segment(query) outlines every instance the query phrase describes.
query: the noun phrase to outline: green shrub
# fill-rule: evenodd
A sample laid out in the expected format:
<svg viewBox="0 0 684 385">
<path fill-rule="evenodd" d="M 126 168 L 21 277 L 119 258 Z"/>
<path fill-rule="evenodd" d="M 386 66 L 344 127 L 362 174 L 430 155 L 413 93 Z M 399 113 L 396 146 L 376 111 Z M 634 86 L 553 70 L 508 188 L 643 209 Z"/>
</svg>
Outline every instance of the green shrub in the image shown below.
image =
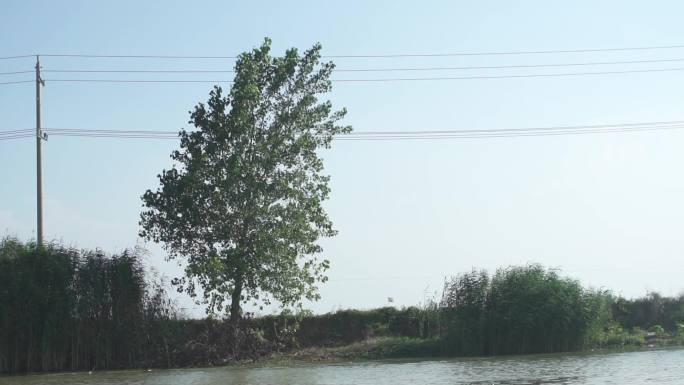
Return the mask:
<svg viewBox="0 0 684 385">
<path fill-rule="evenodd" d="M 615 322 L 611 322 L 595 341 L 595 346 L 602 348 L 619 348 L 631 346 L 637 347 L 645 344 L 645 339 L 646 333 L 642 330 L 638 328 L 634 328 L 630 331 L 627 331 L 621 326 Z"/>
<path fill-rule="evenodd" d="M 164 322 L 173 316 L 170 304 L 160 286 L 148 286 L 138 250 L 126 251 L 116 255 L 106 255 L 100 251 L 82 251 L 54 244 L 37 249 L 35 244 L 19 242 L 15 239 L 7 238 L 0 242 L 0 373 L 65 370 L 82 370 L 135 367 L 156 362 L 164 356 L 162 342 L 166 328 Z"/>
<path fill-rule="evenodd" d="M 655 333 L 657 336 L 661 336 L 665 335 L 665 331 L 663 327 L 659 325 L 654 325 L 649 328 L 649 332 Z"/>
<path fill-rule="evenodd" d="M 475 271 L 457 276 L 446 283 L 442 301 L 446 322 L 445 350 L 453 354 L 461 355 L 537 353 L 576 350 L 581 349 L 587 345 L 597 330 L 596 321 L 604 317 L 603 293 L 597 293 L 584 289 L 577 281 L 559 277 L 555 271 L 545 269 L 538 264 L 497 270 L 496 274 L 490 279 L 485 271 Z"/>
</svg>

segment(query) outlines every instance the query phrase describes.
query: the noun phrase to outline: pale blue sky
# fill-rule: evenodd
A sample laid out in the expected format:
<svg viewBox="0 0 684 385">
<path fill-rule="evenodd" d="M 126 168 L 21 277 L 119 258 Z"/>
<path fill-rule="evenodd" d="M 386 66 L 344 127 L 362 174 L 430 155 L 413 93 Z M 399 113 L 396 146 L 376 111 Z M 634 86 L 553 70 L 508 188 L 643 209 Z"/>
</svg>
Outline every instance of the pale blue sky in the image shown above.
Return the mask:
<svg viewBox="0 0 684 385">
<path fill-rule="evenodd" d="M 385 142 L 338 142 L 324 154 L 332 181 L 332 198 L 326 205 L 340 235 L 323 243 L 332 266 L 319 303 L 306 305 L 318 312 L 350 307 L 366 308 L 385 305 L 390 295 L 400 305 L 416 304 L 440 287 L 444 276 L 478 267 L 488 268 L 533 262 L 559 268 L 589 285 L 608 288 L 627 296 L 643 295 L 649 289 L 677 295 L 683 288 L 684 179 L 680 172 L 684 159 L 684 131 L 547 137 Z M 260 44 L 265 35 L 272 38 L 275 54 L 293 46 L 304 49 L 319 41 L 328 55 L 510 51 L 684 45 L 683 5 L 677 1 L 518 1 L 418 1 L 182 2 L 3 1 L 0 13 L 0 56 L 60 53 L 191 55 L 234 55 Z M 684 72 L 665 72 L 602 76 L 360 84 L 336 83 L 330 99 L 349 110 L 347 121 L 358 131 L 511 128 L 585 124 L 682 120 Z M 156 186 L 156 173 L 171 164 L 168 156 L 176 141 L 52 138 L 44 146 L 45 231 L 48 237 L 79 246 L 116 251 L 136 244 L 141 193 Z M 72 84 L 47 82 L 44 89 L 43 126 L 62 128 L 173 130 L 187 126 L 188 110 L 207 97 L 210 84 Z M 35 232 L 35 143 L 31 140 L 0 141 L 0 231 L 29 239 Z M 684 49 L 545 55 L 374 59 L 337 59 L 338 68 L 454 66 L 684 58 Z M 231 69 L 231 61 L 175 61 L 43 58 L 44 69 Z M 0 86 L 0 131 L 35 127 L 33 84 Z M 578 71 L 573 69 L 451 71 L 448 76 Z M 171 277 L 178 270 L 151 244 L 149 263 Z M 33 59 L 0 60 L 0 72 L 33 69 Z M 676 63 L 610 66 L 612 70 L 682 66 Z M 45 74 L 45 78 L 85 77 L 80 75 Z M 32 79 L 30 74 L 1 78 L 5 80 Z M 412 76 L 446 75 L 442 73 L 408 74 Z M 197 75 L 179 75 L 175 78 L 204 78 Z M 338 78 L 359 76 L 338 73 Z"/>
</svg>

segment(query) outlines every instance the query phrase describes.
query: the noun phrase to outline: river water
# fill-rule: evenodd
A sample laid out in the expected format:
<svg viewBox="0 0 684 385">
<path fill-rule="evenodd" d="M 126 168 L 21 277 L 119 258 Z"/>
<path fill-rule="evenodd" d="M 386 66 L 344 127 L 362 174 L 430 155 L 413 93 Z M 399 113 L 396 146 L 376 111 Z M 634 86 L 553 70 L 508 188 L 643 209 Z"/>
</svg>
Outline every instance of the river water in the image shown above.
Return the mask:
<svg viewBox="0 0 684 385">
<path fill-rule="evenodd" d="M 684 349 L 602 354 L 574 354 L 418 361 L 380 361 L 322 365 L 306 364 L 284 367 L 222 368 L 137 371 L 119 371 L 87 373 L 67 373 L 40 375 L 0 377 L 0 385 L 64 385 L 68 384 L 91 385 L 253 385 L 261 384 L 280 385 L 314 385 L 371 384 L 375 385 L 460 384 L 494 385 L 553 384 L 684 384 Z"/>
</svg>

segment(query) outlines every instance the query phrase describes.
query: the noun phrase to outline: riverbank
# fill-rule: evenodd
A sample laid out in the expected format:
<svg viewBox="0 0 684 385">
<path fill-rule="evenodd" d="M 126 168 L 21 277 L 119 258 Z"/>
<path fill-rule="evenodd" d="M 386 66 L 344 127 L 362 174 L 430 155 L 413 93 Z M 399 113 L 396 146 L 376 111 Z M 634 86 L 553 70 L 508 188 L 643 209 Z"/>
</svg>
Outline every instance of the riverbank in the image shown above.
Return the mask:
<svg viewBox="0 0 684 385">
<path fill-rule="evenodd" d="M 628 385 L 656 384 L 661 385 L 680 384 L 684 374 L 684 349 L 665 349 L 629 353 L 589 354 L 556 354 L 457 359 L 362 361 L 330 364 L 329 362 L 282 364 L 266 364 L 207 368 L 160 370 L 133 370 L 103 371 L 55 374 L 42 374 L 26 376 L 0 376 L 0 385 L 66 385 L 70 384 L 89 385 L 103 384 L 122 385 L 144 384 L 149 385 L 220 384 L 225 385 L 266 385 L 315 384 L 342 385 L 352 383 L 358 385 L 412 385 L 420 383 L 450 383 L 504 385 L 521 384 L 555 384 L 570 383 L 578 385 L 617 383 Z"/>
<path fill-rule="evenodd" d="M 265 363 L 272 363 L 319 362 L 343 362 L 365 360 L 374 360 L 400 358 L 431 358 L 444 356 L 439 339 L 427 339 L 403 337 L 378 337 L 341 346 L 331 347 L 310 347 L 286 353 L 279 353 L 265 359 Z"/>
<path fill-rule="evenodd" d="M 449 359 L 470 358 L 489 358 L 533 356 L 544 355 L 591 354 L 607 354 L 623 352 L 634 352 L 681 348 L 684 346 L 679 340 L 670 338 L 662 338 L 643 344 L 619 344 L 608 346 L 595 346 L 585 350 L 557 353 L 544 353 L 507 356 L 479 356 L 457 357 L 448 355 L 444 350 L 443 344 L 436 338 L 429 339 L 398 337 L 378 337 L 341 346 L 331 347 L 311 347 L 284 353 L 275 353 L 259 361 L 246 361 L 235 363 L 228 366 L 252 366 L 256 367 L 283 366 L 316 363 L 341 363 L 395 359 L 424 359 L 445 358 Z"/>
<path fill-rule="evenodd" d="M 628 345 L 588 349 L 581 351 L 516 355 L 455 357 L 445 353 L 438 338 L 426 339 L 402 337 L 379 337 L 340 346 L 330 347 L 311 347 L 278 353 L 273 353 L 255 360 L 245 359 L 234 361 L 227 361 L 221 364 L 195 365 L 171 368 L 149 368 L 90 371 L 94 374 L 107 373 L 112 376 L 124 376 L 128 374 L 166 372 L 171 370 L 175 373 L 187 370 L 296 368 L 309 367 L 317 365 L 372 363 L 376 364 L 393 363 L 428 362 L 433 360 L 446 361 L 468 361 L 485 359 L 490 361 L 515 360 L 527 361 L 542 358 L 546 360 L 562 358 L 611 355 L 618 353 L 632 353 L 677 350 L 684 351 L 682 344 L 673 344 L 671 339 L 668 344 Z M 62 371 L 48 374 L 52 376 L 77 376 L 89 373 L 82 371 Z M 31 372 L 20 376 L 25 379 L 27 374 L 31 376 L 40 376 L 45 374 L 40 372 Z M 0 375 L 0 385 L 3 379 L 16 378 L 16 375 L 5 375 Z"/>
</svg>

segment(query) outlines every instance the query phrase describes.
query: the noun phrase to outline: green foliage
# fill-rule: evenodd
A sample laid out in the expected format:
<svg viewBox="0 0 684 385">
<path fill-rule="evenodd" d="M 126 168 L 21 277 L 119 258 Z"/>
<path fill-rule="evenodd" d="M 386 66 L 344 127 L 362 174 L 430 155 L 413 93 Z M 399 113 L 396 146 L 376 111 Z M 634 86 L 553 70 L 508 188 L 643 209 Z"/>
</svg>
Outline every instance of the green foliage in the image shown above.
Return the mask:
<svg viewBox="0 0 684 385">
<path fill-rule="evenodd" d="M 537 265 L 498 269 L 496 274 L 490 279 L 485 271 L 475 271 L 457 276 L 446 283 L 442 301 L 447 327 L 445 342 L 447 351 L 452 354 L 462 355 L 538 353 L 564 351 L 581 349 L 587 344 L 592 331 L 596 329 L 595 323 L 601 316 L 603 307 L 600 293 L 596 293 L 586 290 L 576 281 L 559 277 L 557 273 Z"/>
<path fill-rule="evenodd" d="M 673 337 L 673 343 L 677 344 L 678 345 L 684 345 L 684 323 L 677 323 L 676 327 L 676 331 Z"/>
<path fill-rule="evenodd" d="M 240 55 L 236 63 L 234 84 L 226 97 L 218 86 L 212 91 L 206 105 L 201 103 L 192 112 L 190 122 L 197 130 L 180 132 L 180 149 L 171 156 L 178 166 L 162 172 L 159 177 L 161 186 L 156 192 L 148 190 L 142 198 L 146 209 L 141 215 L 142 236 L 164 244 L 171 258 L 183 258 L 188 262 L 184 277 L 174 281 L 180 290 L 196 296 L 196 285 L 202 288 L 209 312 L 220 311 L 226 301 L 231 303 L 231 318 L 237 320 L 242 302 L 267 303 L 274 299 L 286 305 L 296 304 L 301 298 L 318 299 L 316 283 L 327 280 L 323 274 L 330 264 L 317 258 L 322 251 L 317 239 L 335 235 L 332 225 L 321 204 L 331 192 L 328 186 L 329 177 L 322 174 L 323 162 L 316 150 L 329 147 L 334 135 L 350 132 L 352 127 L 336 125 L 346 114 L 346 110 L 334 111 L 330 102 L 319 102 L 317 95 L 331 91 L 330 74 L 334 67 L 333 63 L 320 63 L 321 46 L 317 45 L 300 55 L 297 49 L 288 49 L 283 57 L 271 57 L 270 51 L 271 40 L 267 39 L 261 47 Z"/>
<path fill-rule="evenodd" d="M 367 329 L 368 337 L 384 337 L 390 335 L 389 327 L 389 323 L 379 322 L 374 322 L 369 325 Z"/>
<path fill-rule="evenodd" d="M 158 320 L 173 318 L 172 309 L 161 287 L 149 291 L 138 251 L 125 251 L 119 255 L 108 256 L 99 251 L 79 251 L 51 243 L 37 251 L 34 244 L 25 244 L 10 238 L 0 241 L 0 373 L 63 370 L 82 370 L 133 367 L 152 362 L 159 357 L 159 339 L 163 332 Z"/>
<path fill-rule="evenodd" d="M 649 328 L 649 332 L 655 333 L 657 336 L 661 336 L 665 334 L 665 331 L 663 327 L 659 325 L 655 325 Z"/>
<path fill-rule="evenodd" d="M 676 326 L 676 335 L 679 336 L 684 336 L 684 323 L 677 323 Z"/>
<path fill-rule="evenodd" d="M 612 306 L 612 313 L 616 320 L 627 328 L 638 327 L 644 329 L 648 329 L 655 325 L 660 325 L 665 331 L 674 332 L 677 330 L 677 324 L 684 321 L 684 297 L 664 297 L 657 293 L 649 293 L 644 297 L 633 299 L 617 298 L 613 300 Z"/>
<path fill-rule="evenodd" d="M 438 316 L 435 309 L 429 310 L 412 307 L 399 309 L 392 307 L 384 307 L 370 310 L 344 310 L 318 315 L 314 315 L 309 312 L 290 313 L 245 319 L 245 326 L 263 330 L 265 338 L 278 343 L 282 343 L 283 330 L 295 328 L 295 343 L 281 345 L 280 350 L 291 347 L 339 346 L 379 337 L 404 337 L 428 339 L 439 335 L 439 323 L 433 321 Z"/>
<path fill-rule="evenodd" d="M 444 341 L 453 355 L 480 355 L 486 352 L 486 342 L 485 338 L 488 319 L 486 306 L 490 287 L 490 280 L 488 274 L 484 271 L 474 271 L 458 275 L 445 283 L 442 300 L 440 306 L 444 309 L 447 333 Z"/>
<path fill-rule="evenodd" d="M 485 355 L 566 351 L 589 347 L 612 348 L 684 344 L 684 321 L 675 322 L 673 331 L 657 323 L 642 327 L 622 324 L 620 320 L 676 319 L 678 306 L 653 306 L 653 302 L 677 304 L 680 299 L 649 294 L 645 299 L 626 300 L 582 288 L 576 281 L 559 277 L 555 272 L 536 265 L 499 269 L 493 277 L 480 270 L 458 275 L 446 282 L 441 302 L 399 309 L 387 307 L 370 310 L 343 310 L 321 315 L 284 308 L 281 314 L 257 318 L 245 317 L 238 332 L 229 320 L 210 318 L 199 320 L 179 319 L 158 278 L 146 279 L 139 249 L 107 256 L 99 251 L 81 251 L 51 244 L 39 250 L 33 245 L 6 238 L 0 244 L 0 374 L 34 371 L 81 370 L 150 367 L 208 366 L 243 360 L 258 360 L 273 353 L 305 349 L 319 350 L 338 358 L 423 357 L 449 355 Z"/>
<path fill-rule="evenodd" d="M 645 345 L 645 341 L 646 333 L 642 330 L 638 328 L 634 328 L 630 330 L 625 330 L 622 326 L 612 320 L 605 327 L 593 340 L 595 346 L 601 348 L 613 348 L 636 347 Z"/>
</svg>

